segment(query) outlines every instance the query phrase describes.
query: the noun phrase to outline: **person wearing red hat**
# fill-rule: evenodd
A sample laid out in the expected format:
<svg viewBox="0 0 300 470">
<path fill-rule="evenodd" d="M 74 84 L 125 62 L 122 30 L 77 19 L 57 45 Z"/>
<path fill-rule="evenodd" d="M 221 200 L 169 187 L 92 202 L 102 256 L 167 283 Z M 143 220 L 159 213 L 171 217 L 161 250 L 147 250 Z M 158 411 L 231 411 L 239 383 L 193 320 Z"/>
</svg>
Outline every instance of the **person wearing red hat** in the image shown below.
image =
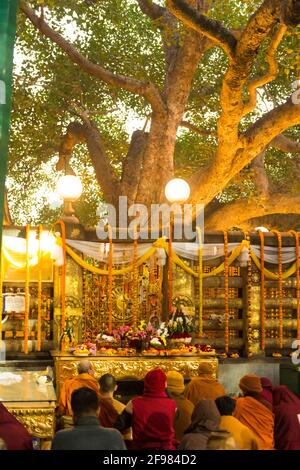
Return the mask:
<svg viewBox="0 0 300 470">
<path fill-rule="evenodd" d="M 261 383 L 260 378 L 255 375 L 244 375 L 240 381 L 239 386 L 243 393 L 243 397 L 237 398 L 234 415 L 239 421 L 250 429 L 256 436 L 260 450 L 274 450 L 274 416 L 272 410 L 272 405 L 262 397 L 262 393 L 263 389 Z"/>
<path fill-rule="evenodd" d="M 144 390 L 143 395 L 135 398 L 128 403 L 125 409 L 119 417 L 115 426 L 121 432 L 125 429 L 131 426 L 132 430 L 133 439 L 131 448 L 135 450 L 141 449 L 156 450 L 172 450 L 176 449 L 176 444 L 174 426 L 174 421 L 176 413 L 176 403 L 173 399 L 169 397 L 166 391 L 167 379 L 166 375 L 162 370 L 158 368 L 147 373 L 144 379 Z"/>
<path fill-rule="evenodd" d="M 270 402 L 273 407 L 273 390 L 274 388 L 272 383 L 271 380 L 266 377 L 261 377 L 261 383 L 263 390 L 261 394 L 262 397 L 266 400 Z"/>
<path fill-rule="evenodd" d="M 283 385 L 281 385 L 273 388 L 273 409 L 275 416 L 275 441 L 276 449 L 281 450 L 300 450 L 300 398 Z"/>
<path fill-rule="evenodd" d="M 32 439 L 28 432 L 25 428 L 6 408 L 1 402 L 0 404 L 0 438 L 4 441 L 6 449 L 11 451 L 18 450 L 33 450 Z"/>
</svg>

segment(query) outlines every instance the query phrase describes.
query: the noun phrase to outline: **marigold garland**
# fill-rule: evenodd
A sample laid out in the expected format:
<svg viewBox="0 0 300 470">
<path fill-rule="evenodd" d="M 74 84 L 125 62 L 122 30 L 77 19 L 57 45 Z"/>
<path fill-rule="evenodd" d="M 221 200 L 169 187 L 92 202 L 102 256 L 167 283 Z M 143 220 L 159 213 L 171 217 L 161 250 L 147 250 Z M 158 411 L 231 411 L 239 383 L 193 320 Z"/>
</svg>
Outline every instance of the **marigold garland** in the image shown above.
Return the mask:
<svg viewBox="0 0 300 470">
<path fill-rule="evenodd" d="M 61 239 L 63 259 L 63 263 L 61 267 L 61 333 L 62 337 L 61 344 L 61 351 L 64 352 L 65 350 L 65 344 L 64 335 L 66 323 L 65 318 L 65 310 L 66 288 L 66 262 L 67 264 L 66 255 L 67 250 L 66 241 L 66 233 L 65 224 L 63 220 L 59 220 L 53 225 L 60 225 L 61 229 Z"/>
<path fill-rule="evenodd" d="M 2 320 L 3 302 L 3 287 L 4 269 L 3 263 L 4 261 L 3 256 L 3 252 L 1 252 L 1 258 L 0 263 L 1 261 L 0 272 L 0 342 L 1 344 L 2 336 Z"/>
<path fill-rule="evenodd" d="M 172 311 L 173 303 L 173 253 L 172 244 L 173 232 L 172 234 L 173 229 L 173 225 L 171 222 L 170 226 L 170 230 L 168 248 L 168 298 L 168 303 L 169 313 L 173 312 Z"/>
<path fill-rule="evenodd" d="M 133 295 L 132 316 L 132 324 L 135 325 L 137 324 L 139 309 L 139 301 L 138 293 L 139 275 L 137 261 L 138 263 L 138 236 L 137 229 L 135 226 L 134 231 L 133 253 Z"/>
<path fill-rule="evenodd" d="M 38 310 L 37 325 L 37 351 L 41 351 L 41 328 L 42 306 L 42 258 L 41 241 L 41 237 L 43 230 L 43 229 L 42 225 L 39 225 L 38 232 L 38 243 L 39 241 L 38 250 L 38 291 L 37 306 Z"/>
<path fill-rule="evenodd" d="M 277 235 L 278 243 L 278 276 L 279 298 L 279 346 L 281 350 L 283 346 L 283 287 L 282 266 L 282 236 L 280 232 L 275 230 L 273 232 Z"/>
<path fill-rule="evenodd" d="M 295 242 L 296 267 L 296 288 L 297 308 L 297 339 L 300 340 L 300 269 L 299 248 L 299 233 L 293 230 L 292 229 L 289 233 L 294 236 Z"/>
<path fill-rule="evenodd" d="M 251 256 L 248 257 L 247 266 L 247 310 L 248 332 L 248 349 L 249 347 L 248 355 L 252 354 L 251 348 L 252 342 L 252 309 L 252 260 Z M 249 232 L 245 232 L 245 238 L 250 241 L 250 237 L 248 233 Z"/>
<path fill-rule="evenodd" d="M 223 231 L 224 237 L 224 260 L 225 282 L 225 289 L 224 293 L 225 307 L 225 352 L 228 353 L 229 349 L 229 272 L 228 251 L 229 253 L 228 246 L 228 235 L 227 231 Z"/>
<path fill-rule="evenodd" d="M 29 290 L 30 276 L 29 253 L 29 243 L 30 229 L 30 225 L 26 225 L 26 266 L 25 289 L 25 308 L 24 331 L 24 353 L 28 355 L 28 351 L 29 323 L 29 307 L 30 309 L 29 300 Z"/>
<path fill-rule="evenodd" d="M 113 303 L 113 272 L 112 274 L 113 268 L 113 249 L 112 234 L 112 230 L 110 226 L 108 226 L 109 246 L 109 253 L 108 274 L 109 283 L 108 290 L 108 329 L 109 333 L 112 333 L 112 323 Z"/>
<path fill-rule="evenodd" d="M 198 259 L 199 263 L 199 335 L 202 336 L 203 334 L 203 247 L 202 234 L 201 230 L 198 226 L 197 228 L 199 247 Z"/>
<path fill-rule="evenodd" d="M 264 249 L 264 232 L 260 231 L 259 230 L 260 244 L 260 254 L 261 260 L 260 258 L 261 268 L 261 293 L 260 297 L 261 315 L 261 348 L 264 352 L 265 348 L 265 270 Z"/>
</svg>

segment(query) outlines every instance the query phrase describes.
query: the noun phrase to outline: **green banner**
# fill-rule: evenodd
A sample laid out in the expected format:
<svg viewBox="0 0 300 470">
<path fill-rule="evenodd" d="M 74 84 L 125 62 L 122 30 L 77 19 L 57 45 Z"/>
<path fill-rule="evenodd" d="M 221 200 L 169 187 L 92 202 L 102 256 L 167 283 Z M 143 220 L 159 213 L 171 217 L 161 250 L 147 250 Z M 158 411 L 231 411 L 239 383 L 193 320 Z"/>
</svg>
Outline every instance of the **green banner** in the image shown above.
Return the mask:
<svg viewBox="0 0 300 470">
<path fill-rule="evenodd" d="M 5 187 L 5 182 L 7 167 L 7 161 L 9 133 L 11 105 L 12 85 L 13 51 L 15 38 L 16 26 L 17 0 L 0 0 L 0 241 L 2 237 L 2 228 Z"/>
</svg>

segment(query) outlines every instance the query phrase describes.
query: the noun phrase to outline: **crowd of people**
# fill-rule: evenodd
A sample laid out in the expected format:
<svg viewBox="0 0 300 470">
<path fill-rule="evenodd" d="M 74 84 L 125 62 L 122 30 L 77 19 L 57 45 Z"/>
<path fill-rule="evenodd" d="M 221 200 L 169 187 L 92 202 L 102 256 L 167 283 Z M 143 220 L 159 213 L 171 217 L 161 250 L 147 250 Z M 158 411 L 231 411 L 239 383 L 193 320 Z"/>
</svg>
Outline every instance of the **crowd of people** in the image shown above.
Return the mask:
<svg viewBox="0 0 300 470">
<path fill-rule="evenodd" d="M 177 371 L 170 371 L 166 374 L 162 369 L 157 368 L 147 373 L 144 379 L 144 390 L 142 395 L 135 397 L 125 405 L 114 397 L 118 386 L 115 378 L 110 374 L 104 374 L 97 382 L 91 363 L 87 360 L 82 360 L 78 367 L 78 375 L 65 381 L 60 391 L 59 404 L 57 410 L 59 428 L 52 442 L 53 450 L 189 450 L 300 450 L 300 398 L 283 385 L 273 386 L 269 378 L 246 374 L 239 382 L 241 393 L 236 397 L 227 396 L 222 385 L 214 378 L 211 364 L 204 362 L 199 365 L 198 376 L 194 378 L 186 385 L 182 374 Z M 32 449 L 32 440 L 23 426 L 0 403 L 0 449 Z"/>
</svg>

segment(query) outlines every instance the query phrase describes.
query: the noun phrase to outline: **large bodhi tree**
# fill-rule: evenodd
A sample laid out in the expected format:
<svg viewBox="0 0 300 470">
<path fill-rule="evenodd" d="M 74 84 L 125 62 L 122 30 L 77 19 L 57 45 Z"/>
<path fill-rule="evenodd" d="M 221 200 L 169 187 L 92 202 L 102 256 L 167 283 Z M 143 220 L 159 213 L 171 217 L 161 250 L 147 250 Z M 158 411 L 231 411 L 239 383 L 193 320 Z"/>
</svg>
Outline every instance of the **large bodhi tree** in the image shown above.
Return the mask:
<svg viewBox="0 0 300 470">
<path fill-rule="evenodd" d="M 50 40 L 64 52 L 66 59 L 76 64 L 79 69 L 95 79 L 108 85 L 108 92 L 113 95 L 117 89 L 142 98 L 147 116 L 147 126 L 133 132 L 126 156 L 122 160 L 121 169 L 115 167 L 93 115 L 86 107 L 75 106 L 76 119 L 69 122 L 61 140 L 57 169 L 70 166 L 70 159 L 76 145 L 85 143 L 98 181 L 106 201 L 116 205 L 120 195 L 127 195 L 129 204 L 134 202 L 148 204 L 164 201 L 164 185 L 173 177 L 177 170 L 174 164 L 174 153 L 183 128 L 205 140 L 214 139 L 215 144 L 211 156 L 188 176 L 191 187 L 191 202 L 204 204 L 208 208 L 205 223 L 207 228 L 221 229 L 235 226 L 248 227 L 252 218 L 275 213 L 300 213 L 300 197 L 284 190 L 279 194 L 270 189 L 264 157 L 270 147 L 293 155 L 300 152 L 300 143 L 295 139 L 300 121 L 300 105 L 289 96 L 276 102 L 269 97 L 267 110 L 263 112 L 257 97 L 257 90 L 262 89 L 271 97 L 273 84 L 278 76 L 277 51 L 285 35 L 300 23 L 299 0 L 275 0 L 253 1 L 255 9 L 246 21 L 238 27 L 226 26 L 213 16 L 226 2 L 219 0 L 167 0 L 166 4 L 149 0 L 136 0 L 142 14 L 146 16 L 160 32 L 162 49 L 164 57 L 164 71 L 157 82 L 142 78 L 143 74 L 129 76 L 117 71 L 119 63 L 111 70 L 84 53 L 47 21 L 52 12 L 41 8 L 34 9 L 31 2 L 20 0 L 21 10 L 42 35 Z M 199 123 L 200 112 L 195 105 L 201 106 L 201 101 L 197 100 L 197 94 L 205 97 L 207 90 L 196 89 L 194 85 L 202 63 L 210 53 L 211 63 L 222 49 L 224 69 L 217 88 L 219 112 L 213 111 L 217 115 L 215 128 L 208 129 L 204 121 Z M 217 198 L 249 167 L 252 172 L 254 189 L 247 197 L 235 197 L 231 203 L 222 204 Z M 85 0 L 87 7 L 97 9 L 100 3 L 96 0 Z M 210 120 L 209 107 L 207 107 L 207 120 Z"/>
</svg>

